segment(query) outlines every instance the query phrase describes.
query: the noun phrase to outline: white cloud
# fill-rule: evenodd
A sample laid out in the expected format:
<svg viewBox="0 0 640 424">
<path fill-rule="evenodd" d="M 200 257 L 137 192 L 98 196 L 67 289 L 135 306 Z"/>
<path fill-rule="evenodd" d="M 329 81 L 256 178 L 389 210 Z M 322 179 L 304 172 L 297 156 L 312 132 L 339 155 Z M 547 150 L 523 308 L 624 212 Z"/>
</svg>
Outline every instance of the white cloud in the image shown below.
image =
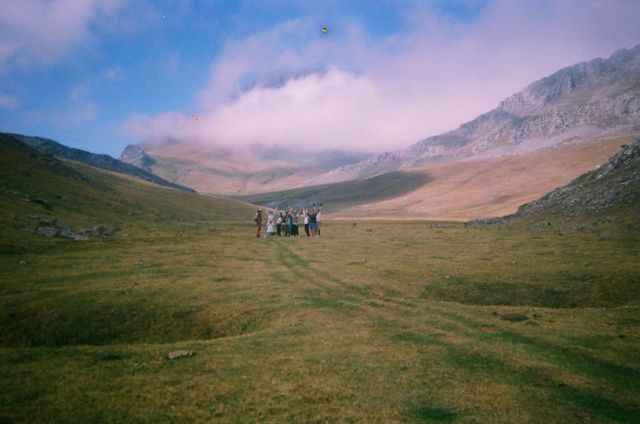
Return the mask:
<svg viewBox="0 0 640 424">
<path fill-rule="evenodd" d="M 132 117 L 125 126 L 130 133 L 147 140 L 177 137 L 238 146 L 259 143 L 306 146 L 312 148 L 340 148 L 375 151 L 402 148 L 424 137 L 446 131 L 496 106 L 499 101 L 537 79 L 576 62 L 608 55 L 618 48 L 633 46 L 640 41 L 640 6 L 634 1 L 599 2 L 595 1 L 519 2 L 497 0 L 490 3 L 478 18 L 467 23 L 442 18 L 428 8 L 416 9 L 409 15 L 414 29 L 403 35 L 375 41 L 366 35 L 366 28 L 337 16 L 332 20 L 334 28 L 326 38 L 313 29 L 313 19 L 301 19 L 282 23 L 260 34 L 240 40 L 232 40 L 212 66 L 210 79 L 198 97 L 199 120 L 174 110 L 154 117 L 141 115 Z M 245 79 L 278 71 L 314 68 L 324 64 L 329 72 L 293 79 L 279 89 L 258 88 L 245 93 L 240 90 Z"/>
<path fill-rule="evenodd" d="M 58 61 L 80 46 L 84 45 L 91 36 L 90 24 L 100 17 L 114 15 L 124 4 L 126 0 L 4 0 L 1 5 L 0 22 L 0 70 L 6 71 L 9 65 L 18 66 L 47 65 Z"/>
</svg>

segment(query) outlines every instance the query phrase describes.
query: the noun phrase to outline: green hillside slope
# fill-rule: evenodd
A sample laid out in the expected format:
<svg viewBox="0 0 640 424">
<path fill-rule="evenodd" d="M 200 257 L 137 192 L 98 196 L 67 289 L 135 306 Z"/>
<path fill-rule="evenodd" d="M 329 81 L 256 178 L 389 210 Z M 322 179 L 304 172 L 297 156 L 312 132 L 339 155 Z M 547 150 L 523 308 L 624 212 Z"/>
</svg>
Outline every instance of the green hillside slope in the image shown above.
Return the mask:
<svg viewBox="0 0 640 424">
<path fill-rule="evenodd" d="M 152 183 L 162 186 L 169 187 L 188 192 L 195 192 L 195 190 L 185 186 L 168 181 L 147 170 L 128 164 L 104 154 L 97 154 L 63 145 L 53 140 L 40 137 L 31 137 L 17 134 L 5 133 L 0 133 L 0 139 L 6 139 L 10 138 L 17 140 L 38 151 L 45 154 L 50 154 L 62 159 L 82 163 L 97 168 L 133 176 Z"/>
<path fill-rule="evenodd" d="M 60 160 L 50 154 L 41 152 L 22 143 L 11 136 L 0 134 L 0 248 L 4 250 L 19 249 L 32 243 L 40 243 L 44 239 L 68 239 L 79 240 L 112 237 L 124 237 L 141 236 L 156 224 L 169 225 L 199 221 L 250 220 L 252 207 L 234 201 L 183 192 L 146 183 L 118 174 L 105 172 L 85 165 Z"/>
</svg>

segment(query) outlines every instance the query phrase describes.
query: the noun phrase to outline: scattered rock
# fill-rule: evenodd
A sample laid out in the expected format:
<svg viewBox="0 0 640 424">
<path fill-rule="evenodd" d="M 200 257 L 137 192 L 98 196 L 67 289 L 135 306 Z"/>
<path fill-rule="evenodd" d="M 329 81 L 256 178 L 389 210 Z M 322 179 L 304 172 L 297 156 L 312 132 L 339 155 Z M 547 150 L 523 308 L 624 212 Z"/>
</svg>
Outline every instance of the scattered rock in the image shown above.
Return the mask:
<svg viewBox="0 0 640 424">
<path fill-rule="evenodd" d="M 113 236 L 115 231 L 114 230 L 110 230 L 105 227 L 100 225 L 90 228 L 86 228 L 79 230 L 78 234 L 86 238 L 91 237 L 99 237 L 104 238 Z"/>
<path fill-rule="evenodd" d="M 56 219 L 39 219 L 37 215 L 30 215 L 29 218 L 38 219 L 38 222 L 34 225 L 24 228 L 24 231 L 35 233 L 47 237 L 60 237 L 78 241 L 87 240 L 92 237 L 100 237 L 104 238 L 113 236 L 116 230 L 117 229 L 111 230 L 103 226 L 95 226 L 91 228 L 86 228 L 76 232 L 72 231 L 70 225 Z"/>
<path fill-rule="evenodd" d="M 169 360 L 173 360 L 182 357 L 189 357 L 194 355 L 194 351 L 184 350 L 176 350 L 178 351 L 173 351 L 168 354 L 168 358 Z"/>
<path fill-rule="evenodd" d="M 55 237 L 58 233 L 57 229 L 55 227 L 45 226 L 44 227 L 40 227 L 36 228 L 35 232 L 40 235 L 42 235 L 46 237 Z"/>
<path fill-rule="evenodd" d="M 534 228 L 542 228 L 551 227 L 552 225 L 552 223 L 548 221 L 540 221 L 534 224 Z"/>
<path fill-rule="evenodd" d="M 515 313 L 508 313 L 506 314 L 501 315 L 501 319 L 503 320 L 515 322 L 525 321 L 529 319 L 526 315 Z"/>
</svg>

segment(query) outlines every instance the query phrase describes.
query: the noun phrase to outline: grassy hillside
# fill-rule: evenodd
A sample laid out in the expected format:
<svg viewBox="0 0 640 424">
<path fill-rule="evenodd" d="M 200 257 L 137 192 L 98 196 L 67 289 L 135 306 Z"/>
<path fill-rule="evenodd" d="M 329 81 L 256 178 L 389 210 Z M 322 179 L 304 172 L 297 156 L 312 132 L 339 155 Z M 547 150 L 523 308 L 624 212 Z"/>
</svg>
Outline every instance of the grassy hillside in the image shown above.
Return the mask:
<svg viewBox="0 0 640 424">
<path fill-rule="evenodd" d="M 640 414 L 640 272 L 636 264 L 640 249 L 638 235 L 612 223 L 588 231 L 507 223 L 490 226 L 420 222 L 324 222 L 321 238 L 255 239 L 248 206 L 134 182 L 1 143 L 0 192 L 0 422 L 50 423 L 55 422 L 526 422 L 639 422 Z M 68 222 L 73 230 L 96 224 L 117 232 L 80 241 L 46 237 L 21 230 L 32 223 L 31 215 Z M 176 350 L 193 351 L 192 356 L 169 360 L 167 355 Z"/>
<path fill-rule="evenodd" d="M 105 170 L 130 175 L 163 186 L 177 189 L 188 192 L 194 192 L 193 189 L 177 184 L 171 182 L 161 178 L 154 174 L 135 166 L 122 162 L 104 154 L 97 154 L 82 150 L 65 146 L 55 141 L 49 139 L 38 137 L 31 137 L 22 135 L 6 133 L 0 133 L 0 140 L 11 139 L 17 140 L 43 153 L 53 155 L 59 158 L 85 164 L 97 168 Z"/>
<path fill-rule="evenodd" d="M 109 234 L 109 238 L 122 238 L 143 237 L 152 232 L 155 226 L 161 225 L 170 226 L 189 225 L 195 222 L 215 222 L 229 220 L 251 220 L 252 211 L 250 206 L 224 199 L 198 195 L 160 187 L 118 174 L 106 172 L 73 162 L 62 161 L 49 154 L 42 153 L 23 144 L 9 136 L 1 136 L 0 143 L 0 232 L 2 237 L 0 244 L 4 250 L 21 249 L 32 244 L 55 244 L 57 239 L 49 240 L 37 234 L 38 229 L 53 227 L 58 230 L 68 227 L 72 233 L 101 227 L 94 232 L 86 231 L 88 239 Z"/>
</svg>

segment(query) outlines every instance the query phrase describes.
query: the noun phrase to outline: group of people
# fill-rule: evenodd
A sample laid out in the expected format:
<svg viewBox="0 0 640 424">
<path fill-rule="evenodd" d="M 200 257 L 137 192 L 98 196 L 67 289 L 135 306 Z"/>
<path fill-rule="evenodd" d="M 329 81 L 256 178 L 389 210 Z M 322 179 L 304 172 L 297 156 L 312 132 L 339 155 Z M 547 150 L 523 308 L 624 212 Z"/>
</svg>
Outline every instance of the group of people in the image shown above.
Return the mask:
<svg viewBox="0 0 640 424">
<path fill-rule="evenodd" d="M 270 210 L 265 220 L 262 209 L 258 209 L 255 215 L 254 221 L 256 224 L 256 237 L 261 237 L 262 227 L 266 220 L 266 237 L 300 237 L 300 232 L 299 228 L 302 223 L 307 237 L 314 237 L 320 235 L 321 214 L 321 207 L 313 205 L 311 208 L 305 208 L 298 210 L 294 210 L 291 206 L 286 210 Z"/>
</svg>

